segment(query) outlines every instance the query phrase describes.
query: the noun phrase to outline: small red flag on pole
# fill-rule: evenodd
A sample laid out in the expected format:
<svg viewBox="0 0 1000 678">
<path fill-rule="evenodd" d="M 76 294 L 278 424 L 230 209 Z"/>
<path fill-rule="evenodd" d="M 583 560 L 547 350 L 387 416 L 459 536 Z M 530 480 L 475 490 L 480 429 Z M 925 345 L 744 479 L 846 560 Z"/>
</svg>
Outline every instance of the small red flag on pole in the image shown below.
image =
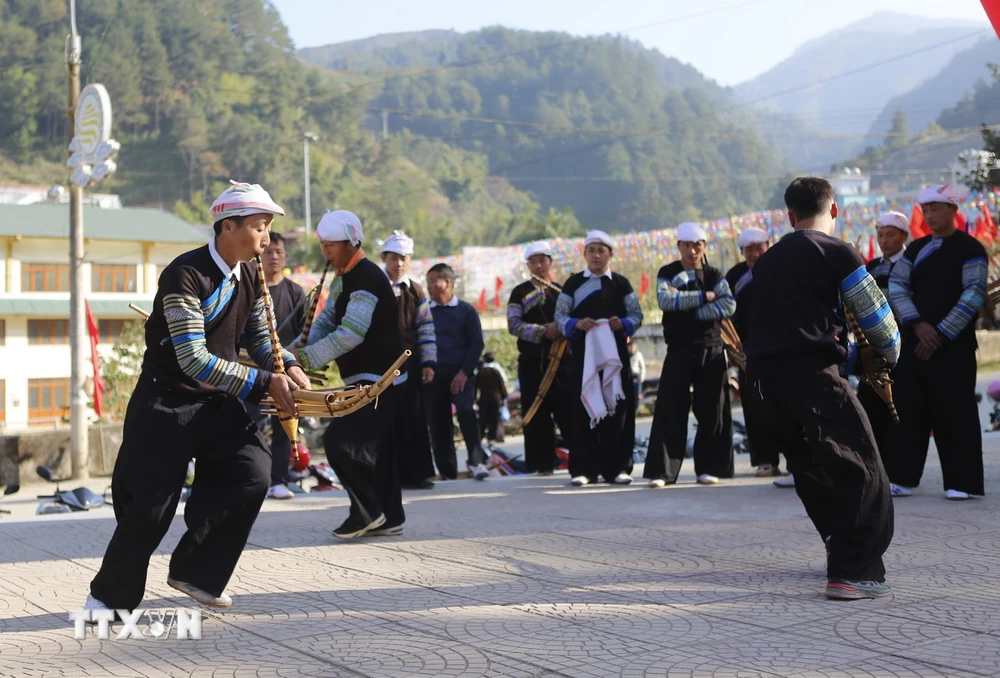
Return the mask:
<svg viewBox="0 0 1000 678">
<path fill-rule="evenodd" d="M 501 305 L 501 292 L 503 285 L 503 279 L 498 276 L 495 280 L 495 290 L 494 305 L 495 309 L 500 309 Z"/>
<path fill-rule="evenodd" d="M 640 297 L 643 299 L 649 290 L 650 286 L 650 280 L 648 275 L 646 272 L 642 272 L 641 276 L 640 289 Z"/>
<path fill-rule="evenodd" d="M 480 313 L 485 313 L 487 309 L 487 295 L 486 290 L 487 289 L 483 288 L 479 296 L 477 307 Z"/>
<path fill-rule="evenodd" d="M 91 356 L 93 367 L 93 407 L 96 415 L 100 418 L 103 416 L 103 402 L 104 384 L 101 376 L 99 356 L 97 350 L 97 345 L 99 342 L 99 333 L 97 325 L 93 317 L 89 302 L 85 301 L 86 318 L 91 349 Z"/>
<path fill-rule="evenodd" d="M 924 218 L 921 206 L 914 203 L 913 212 L 910 223 L 910 229 L 911 239 L 915 240 L 930 234 L 931 232 Z"/>
<path fill-rule="evenodd" d="M 876 257 L 875 240 L 874 235 L 869 234 L 868 248 L 866 258 L 866 263 L 871 261 Z"/>
<path fill-rule="evenodd" d="M 992 25 L 999 38 L 1000 36 L 1000 0 L 980 0 Z"/>
</svg>

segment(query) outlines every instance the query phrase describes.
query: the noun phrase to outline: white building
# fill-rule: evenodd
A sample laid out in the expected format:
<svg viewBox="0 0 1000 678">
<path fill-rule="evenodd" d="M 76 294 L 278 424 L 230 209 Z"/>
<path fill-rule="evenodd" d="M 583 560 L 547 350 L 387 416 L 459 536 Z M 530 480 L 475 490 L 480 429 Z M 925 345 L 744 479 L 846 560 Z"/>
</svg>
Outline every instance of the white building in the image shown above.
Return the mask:
<svg viewBox="0 0 1000 678">
<path fill-rule="evenodd" d="M 858 168 L 844 168 L 840 173 L 832 175 L 829 179 L 838 198 L 849 196 L 864 196 L 870 194 L 871 180 L 870 175 L 864 173 Z"/>
<path fill-rule="evenodd" d="M 69 270 L 68 207 L 60 203 L 19 205 L 0 204 L 0 432 L 60 424 L 69 414 L 70 349 L 68 344 L 69 324 Z M 128 307 L 131 302 L 150 310 L 160 271 L 175 257 L 208 241 L 210 229 L 192 225 L 171 214 L 153 209 L 107 209 L 84 207 L 85 256 L 84 291 L 99 329 L 103 348 L 110 348 L 120 333 L 124 322 L 139 317 Z"/>
<path fill-rule="evenodd" d="M 0 183 L 0 205 L 25 205 L 41 203 L 52 203 L 69 204 L 69 192 L 62 186 L 54 186 L 50 187 L 35 185 Z M 119 195 L 87 192 L 84 195 L 84 204 L 91 205 L 107 209 L 122 209 L 122 204 Z"/>
</svg>

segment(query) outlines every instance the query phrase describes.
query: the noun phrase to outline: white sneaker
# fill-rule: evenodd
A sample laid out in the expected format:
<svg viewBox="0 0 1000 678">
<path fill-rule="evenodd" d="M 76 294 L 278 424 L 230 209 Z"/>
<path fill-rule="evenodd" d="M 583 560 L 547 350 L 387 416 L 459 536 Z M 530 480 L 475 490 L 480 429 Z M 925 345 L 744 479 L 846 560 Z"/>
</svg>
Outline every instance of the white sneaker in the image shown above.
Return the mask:
<svg viewBox="0 0 1000 678">
<path fill-rule="evenodd" d="M 773 481 L 773 485 L 780 488 L 795 488 L 795 483 L 794 476 L 790 474 L 777 480 Z"/>
<path fill-rule="evenodd" d="M 968 493 L 960 491 L 954 490 L 946 490 L 946 497 L 948 500 L 959 501 L 969 500 L 970 496 Z"/>
<path fill-rule="evenodd" d="M 284 499 L 290 499 L 294 497 L 294 493 L 281 483 L 270 487 L 266 495 L 269 498 L 286 500 Z"/>
<path fill-rule="evenodd" d="M 471 470 L 473 475 L 476 480 L 482 481 L 487 479 L 491 476 L 489 472 L 484 464 L 476 464 Z"/>
<path fill-rule="evenodd" d="M 716 485 L 720 483 L 719 478 L 708 474 L 702 474 L 697 477 L 697 483 L 705 485 Z"/>
<path fill-rule="evenodd" d="M 666 487 L 666 480 L 659 478 L 651 480 L 648 484 L 648 488 L 658 489 Z"/>
<path fill-rule="evenodd" d="M 612 482 L 615 484 L 627 485 L 632 483 L 633 480 L 631 476 L 623 472 L 617 475 Z"/>
<path fill-rule="evenodd" d="M 589 479 L 585 476 L 578 476 L 571 479 L 571 485 L 578 487 L 586 486 L 590 483 Z"/>
<path fill-rule="evenodd" d="M 89 593 L 83 609 L 86 611 L 101 610 L 109 610 L 110 608 L 100 601 L 95 598 Z M 98 622 L 89 620 L 85 623 L 93 625 Z"/>
<path fill-rule="evenodd" d="M 892 483 L 890 483 L 890 492 L 892 497 L 908 497 L 912 495 L 912 489 Z M 967 494 L 965 498 L 968 498 Z"/>
</svg>

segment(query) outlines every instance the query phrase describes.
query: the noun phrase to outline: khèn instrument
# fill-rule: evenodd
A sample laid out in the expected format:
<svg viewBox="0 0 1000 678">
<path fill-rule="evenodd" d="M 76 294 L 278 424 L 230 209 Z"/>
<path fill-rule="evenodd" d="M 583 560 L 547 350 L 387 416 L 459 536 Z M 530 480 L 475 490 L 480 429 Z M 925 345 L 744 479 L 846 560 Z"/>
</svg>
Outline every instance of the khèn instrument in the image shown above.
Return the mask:
<svg viewBox="0 0 1000 678">
<path fill-rule="evenodd" d="M 892 388 L 892 380 L 886 367 L 873 371 L 863 369 L 859 376 L 859 380 L 870 385 L 873 389 L 886 404 L 894 422 L 899 423 L 900 419 L 893 399 Z M 861 330 L 854 315 L 845 306 L 844 310 L 846 318 L 859 350 L 871 347 Z M 864 360 L 864 353 L 861 353 L 861 359 Z"/>
<path fill-rule="evenodd" d="M 739 368 L 745 370 L 746 366 L 746 357 L 744 353 L 740 337 L 735 327 L 730 318 L 725 318 L 720 321 L 721 337 L 726 349 L 730 362 Z"/>
<path fill-rule="evenodd" d="M 527 425 L 537 413 L 541 406 L 556 377 L 561 360 L 565 352 L 568 342 L 565 337 L 559 336 L 552 341 L 549 353 L 549 361 L 535 398 L 529 409 L 524 415 L 521 425 Z M 558 293 L 562 292 L 562 287 L 551 281 L 546 280 L 532 274 L 531 278 Z"/>
</svg>

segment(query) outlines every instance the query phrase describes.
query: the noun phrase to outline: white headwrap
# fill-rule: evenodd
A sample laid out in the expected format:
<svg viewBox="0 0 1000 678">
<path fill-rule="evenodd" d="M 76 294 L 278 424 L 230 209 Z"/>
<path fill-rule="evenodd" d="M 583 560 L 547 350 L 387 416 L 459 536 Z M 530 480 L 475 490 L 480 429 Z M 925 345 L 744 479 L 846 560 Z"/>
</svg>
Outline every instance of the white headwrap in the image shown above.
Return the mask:
<svg viewBox="0 0 1000 678">
<path fill-rule="evenodd" d="M 594 243 L 598 243 L 603 244 L 613 251 L 614 245 L 614 240 L 606 232 L 599 230 L 591 230 L 586 235 L 584 242 L 584 247 Z"/>
<path fill-rule="evenodd" d="M 550 258 L 554 255 L 550 245 L 547 241 L 538 241 L 529 244 L 525 250 L 525 261 L 536 255 L 548 255 Z"/>
<path fill-rule="evenodd" d="M 686 222 L 681 224 L 677 228 L 676 237 L 678 241 L 690 242 L 707 241 L 707 235 L 703 227 L 698 222 Z"/>
<path fill-rule="evenodd" d="M 260 185 L 237 182 L 231 179 L 231 186 L 224 191 L 213 203 L 210 210 L 211 219 L 213 224 L 224 219 L 263 213 L 285 216 L 284 210 L 273 201 L 268 193 Z"/>
<path fill-rule="evenodd" d="M 935 184 L 927 187 L 920 192 L 918 199 L 918 204 L 944 203 L 958 206 L 960 203 L 960 199 L 954 187 L 950 184 L 940 185 Z"/>
<path fill-rule="evenodd" d="M 328 211 L 322 218 L 316 228 L 317 237 L 321 240 L 330 242 L 339 241 L 347 241 L 356 246 L 363 241 L 363 232 L 361 222 L 355 214 L 346 210 Z"/>
<path fill-rule="evenodd" d="M 907 234 L 909 233 L 909 221 L 905 214 L 894 211 L 889 211 L 881 215 L 876 222 L 876 228 L 881 227 L 893 227 Z"/>
<path fill-rule="evenodd" d="M 396 229 L 391 236 L 383 243 L 381 250 L 382 254 L 389 253 L 394 253 L 403 256 L 412 256 L 414 252 L 414 241 L 402 231 Z"/>
<path fill-rule="evenodd" d="M 738 234 L 737 239 L 737 245 L 740 250 L 747 246 L 755 244 L 768 243 L 770 238 L 767 232 L 762 229 L 756 228 L 748 228 Z"/>
</svg>

